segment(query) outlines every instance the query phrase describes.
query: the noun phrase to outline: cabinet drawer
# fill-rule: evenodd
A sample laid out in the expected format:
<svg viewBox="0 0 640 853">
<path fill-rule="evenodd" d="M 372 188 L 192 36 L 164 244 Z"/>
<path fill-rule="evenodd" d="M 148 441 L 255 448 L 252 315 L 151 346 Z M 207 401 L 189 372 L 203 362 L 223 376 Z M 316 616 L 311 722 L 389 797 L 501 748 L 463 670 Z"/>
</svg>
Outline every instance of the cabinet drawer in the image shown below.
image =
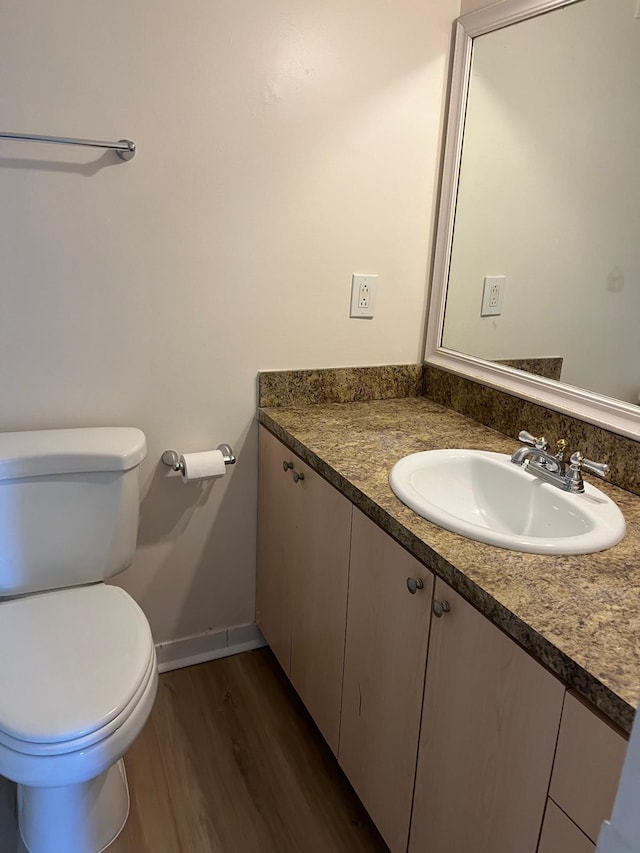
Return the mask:
<svg viewBox="0 0 640 853">
<path fill-rule="evenodd" d="M 602 822 L 610 817 L 627 745 L 626 738 L 570 692 L 566 694 L 549 795 L 594 843 L 599 835 Z"/>
<path fill-rule="evenodd" d="M 579 829 L 553 801 L 548 799 L 538 853 L 594 853 L 595 846 L 585 834 Z"/>
</svg>

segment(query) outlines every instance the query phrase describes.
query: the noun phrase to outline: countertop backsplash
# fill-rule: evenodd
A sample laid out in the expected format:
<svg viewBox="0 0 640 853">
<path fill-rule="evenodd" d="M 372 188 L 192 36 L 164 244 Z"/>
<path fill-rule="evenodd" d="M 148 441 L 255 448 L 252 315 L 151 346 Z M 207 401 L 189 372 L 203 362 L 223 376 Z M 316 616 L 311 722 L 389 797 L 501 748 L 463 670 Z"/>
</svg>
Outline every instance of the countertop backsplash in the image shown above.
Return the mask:
<svg viewBox="0 0 640 853">
<path fill-rule="evenodd" d="M 535 435 L 544 435 L 552 445 L 561 437 L 569 441 L 568 454 L 579 449 L 588 459 L 608 463 L 607 481 L 640 496 L 640 443 L 585 422 L 426 364 L 405 364 L 364 367 L 259 372 L 258 378 L 258 404 L 261 408 L 320 403 L 351 402 L 423 396 L 508 436 L 517 444 L 518 433 L 524 428 Z"/>
</svg>

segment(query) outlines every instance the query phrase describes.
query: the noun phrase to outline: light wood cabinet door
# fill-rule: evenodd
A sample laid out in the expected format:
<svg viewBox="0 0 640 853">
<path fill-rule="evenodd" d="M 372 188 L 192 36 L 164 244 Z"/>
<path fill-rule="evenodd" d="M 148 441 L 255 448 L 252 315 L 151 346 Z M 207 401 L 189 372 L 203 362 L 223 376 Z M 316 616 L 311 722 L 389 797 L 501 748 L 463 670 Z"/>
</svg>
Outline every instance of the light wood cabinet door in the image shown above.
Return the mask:
<svg viewBox="0 0 640 853">
<path fill-rule="evenodd" d="M 595 845 L 567 816 L 550 798 L 547 803 L 538 853 L 594 853 Z"/>
<path fill-rule="evenodd" d="M 297 524 L 295 557 L 292 584 L 292 606 L 291 681 L 333 752 L 337 755 L 338 748 L 344 653 L 352 506 L 346 498 L 304 463 L 296 462 L 296 469 L 305 476 L 293 486 Z"/>
<path fill-rule="evenodd" d="M 415 771 L 434 578 L 432 573 L 358 510 L 354 508 L 353 515 L 340 743 L 338 760 L 392 853 L 404 853 L 407 845 Z M 407 577 L 422 580 L 423 587 L 411 595 L 407 587 Z"/>
<path fill-rule="evenodd" d="M 627 747 L 626 737 L 570 692 L 566 694 L 549 795 L 586 834 L 593 842 L 597 841 L 603 821 L 608 820 L 611 815 Z"/>
<path fill-rule="evenodd" d="M 259 513 L 256 593 L 256 621 L 315 722 L 336 755 L 338 747 L 344 650 L 352 505 L 347 499 L 269 433 L 261 426 L 260 433 Z M 284 470 L 283 462 L 292 463 L 294 467 Z"/>
<path fill-rule="evenodd" d="M 436 601 L 447 600 L 451 609 L 432 622 L 409 853 L 536 853 L 548 789 L 563 700 L 564 686 L 508 637 L 438 578 L 434 595 Z"/>
<path fill-rule="evenodd" d="M 285 672 L 290 675 L 292 592 L 291 587 L 295 529 L 295 497 L 290 483 L 291 473 L 283 469 L 283 463 L 293 462 L 293 454 L 264 428 L 260 426 L 259 435 L 258 521 L 257 544 L 256 597 L 256 621 L 265 638 Z"/>
</svg>

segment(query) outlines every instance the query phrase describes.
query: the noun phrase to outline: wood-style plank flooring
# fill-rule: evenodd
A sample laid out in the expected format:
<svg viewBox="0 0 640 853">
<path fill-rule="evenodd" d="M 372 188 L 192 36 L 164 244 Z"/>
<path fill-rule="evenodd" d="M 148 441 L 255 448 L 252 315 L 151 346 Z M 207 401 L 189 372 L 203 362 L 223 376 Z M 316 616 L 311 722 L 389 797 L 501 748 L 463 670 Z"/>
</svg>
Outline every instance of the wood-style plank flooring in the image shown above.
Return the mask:
<svg viewBox="0 0 640 853">
<path fill-rule="evenodd" d="M 165 674 L 161 677 L 158 696 L 150 721 L 126 760 L 132 794 L 132 810 L 125 832 L 112 847 L 113 853 L 268 853 L 361 853 L 387 850 L 271 653 L 264 649 Z"/>
<path fill-rule="evenodd" d="M 149 722 L 125 758 L 131 795 L 131 813 L 121 836 L 108 849 L 108 853 L 388 853 L 387 849 L 269 649 L 262 649 L 161 675 L 157 699 Z M 2 845 L 1 850 L 13 853 L 22 847 Z"/>
</svg>

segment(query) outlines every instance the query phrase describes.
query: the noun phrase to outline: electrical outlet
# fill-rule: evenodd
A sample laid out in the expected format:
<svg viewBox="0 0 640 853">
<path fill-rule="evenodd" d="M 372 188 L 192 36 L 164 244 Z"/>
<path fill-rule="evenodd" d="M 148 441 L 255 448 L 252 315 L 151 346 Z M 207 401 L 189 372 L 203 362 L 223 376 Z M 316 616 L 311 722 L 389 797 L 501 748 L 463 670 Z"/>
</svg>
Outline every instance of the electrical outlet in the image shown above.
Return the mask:
<svg viewBox="0 0 640 853">
<path fill-rule="evenodd" d="M 377 275 L 369 275 L 353 274 L 352 279 L 351 296 L 350 317 L 355 318 L 373 318 L 374 314 L 376 292 L 377 290 Z"/>
<path fill-rule="evenodd" d="M 505 276 L 488 276 L 484 278 L 483 293 L 481 311 L 481 316 L 496 316 L 501 315 L 503 303 L 506 280 Z"/>
</svg>

